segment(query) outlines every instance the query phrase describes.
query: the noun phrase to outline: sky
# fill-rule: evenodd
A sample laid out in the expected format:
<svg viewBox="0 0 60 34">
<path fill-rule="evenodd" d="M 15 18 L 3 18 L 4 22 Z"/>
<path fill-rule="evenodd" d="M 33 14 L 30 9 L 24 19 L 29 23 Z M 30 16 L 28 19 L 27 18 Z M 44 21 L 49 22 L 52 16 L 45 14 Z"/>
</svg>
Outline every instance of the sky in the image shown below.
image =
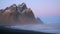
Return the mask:
<svg viewBox="0 0 60 34">
<path fill-rule="evenodd" d="M 60 22 L 59 19 L 60 21 L 60 0 L 0 0 L 0 9 L 4 9 L 4 8 L 8 7 L 13 4 L 18 4 L 16 5 L 23 3 L 23 2 L 26 3 L 27 7 L 32 9 L 33 13 L 34 13 L 35 17 L 39 17 L 44 23 L 50 23 L 57 22 L 55 23 Z"/>
</svg>

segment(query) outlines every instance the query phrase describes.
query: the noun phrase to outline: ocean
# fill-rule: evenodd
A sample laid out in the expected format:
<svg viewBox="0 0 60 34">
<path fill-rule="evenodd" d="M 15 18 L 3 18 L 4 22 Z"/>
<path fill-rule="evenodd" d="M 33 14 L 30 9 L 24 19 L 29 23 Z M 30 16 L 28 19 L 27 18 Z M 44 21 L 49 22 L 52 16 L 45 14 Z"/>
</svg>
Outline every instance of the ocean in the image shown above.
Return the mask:
<svg viewBox="0 0 60 34">
<path fill-rule="evenodd" d="M 32 24 L 28 25 L 30 24 L 25 25 L 21 25 L 9 26 L 11 27 L 7 26 L 5 27 L 16 29 L 28 30 L 37 31 L 41 32 L 50 33 L 60 34 L 60 23 L 49 23 L 47 24 Z"/>
</svg>

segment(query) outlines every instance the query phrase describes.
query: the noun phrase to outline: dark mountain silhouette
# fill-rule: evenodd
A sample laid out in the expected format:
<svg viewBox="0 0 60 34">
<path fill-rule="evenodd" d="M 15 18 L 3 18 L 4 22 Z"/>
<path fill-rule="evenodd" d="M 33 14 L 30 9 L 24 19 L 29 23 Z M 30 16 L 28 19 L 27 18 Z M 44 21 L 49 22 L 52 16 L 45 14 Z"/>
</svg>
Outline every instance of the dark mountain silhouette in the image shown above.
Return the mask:
<svg viewBox="0 0 60 34">
<path fill-rule="evenodd" d="M 30 9 L 32 8 L 27 8 L 26 4 L 24 3 L 20 4 L 18 6 L 15 4 L 11 5 L 11 6 L 4 9 L 1 9 L 0 12 L 0 24 L 2 25 L 6 25 L 19 24 L 37 24 L 38 22 L 34 15 L 32 10 Z"/>
</svg>

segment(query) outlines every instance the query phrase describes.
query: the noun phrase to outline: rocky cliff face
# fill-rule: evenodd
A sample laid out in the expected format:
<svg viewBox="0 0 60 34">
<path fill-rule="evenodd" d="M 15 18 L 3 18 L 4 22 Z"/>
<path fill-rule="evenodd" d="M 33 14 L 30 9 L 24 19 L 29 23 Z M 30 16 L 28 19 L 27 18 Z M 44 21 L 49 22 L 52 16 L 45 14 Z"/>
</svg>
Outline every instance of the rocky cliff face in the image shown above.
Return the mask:
<svg viewBox="0 0 60 34">
<path fill-rule="evenodd" d="M 0 23 L 1 25 L 5 25 L 8 24 L 6 25 L 15 24 L 30 24 L 37 23 L 37 20 L 36 20 L 32 11 L 29 7 L 28 9 L 25 3 L 21 3 L 23 4 L 19 4 L 18 6 L 15 4 L 11 5 L 11 6 L 4 9 L 1 9 L 0 12 Z"/>
</svg>

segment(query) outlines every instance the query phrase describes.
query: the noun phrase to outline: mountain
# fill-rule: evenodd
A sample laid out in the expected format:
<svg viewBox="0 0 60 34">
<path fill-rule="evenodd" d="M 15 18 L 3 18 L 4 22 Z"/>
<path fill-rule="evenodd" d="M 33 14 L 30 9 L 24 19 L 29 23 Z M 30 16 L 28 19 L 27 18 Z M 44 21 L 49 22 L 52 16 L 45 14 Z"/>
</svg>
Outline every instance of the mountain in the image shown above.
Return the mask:
<svg viewBox="0 0 60 34">
<path fill-rule="evenodd" d="M 21 3 L 23 4 L 19 4 L 18 6 L 15 4 L 14 4 L 9 7 L 4 8 L 6 9 L 1 9 L 0 12 L 0 24 L 3 25 L 8 25 L 21 24 L 37 24 L 38 22 L 34 15 L 32 10 L 30 9 L 32 8 L 28 8 L 25 3 Z"/>
<path fill-rule="evenodd" d="M 37 19 L 38 23 L 43 23 L 43 22 L 39 17 L 35 18 Z"/>
</svg>

